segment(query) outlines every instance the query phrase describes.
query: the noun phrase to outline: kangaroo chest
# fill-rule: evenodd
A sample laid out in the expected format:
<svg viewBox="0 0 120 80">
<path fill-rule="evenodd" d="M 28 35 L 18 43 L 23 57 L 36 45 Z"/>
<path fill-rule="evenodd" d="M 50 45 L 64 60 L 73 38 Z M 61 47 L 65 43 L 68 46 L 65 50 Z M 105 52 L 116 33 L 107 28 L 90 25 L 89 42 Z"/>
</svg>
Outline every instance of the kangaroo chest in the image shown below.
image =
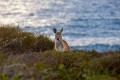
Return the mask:
<svg viewBox="0 0 120 80">
<path fill-rule="evenodd" d="M 56 46 L 56 49 L 59 51 L 63 51 L 63 47 L 62 43 L 58 43 Z"/>
</svg>

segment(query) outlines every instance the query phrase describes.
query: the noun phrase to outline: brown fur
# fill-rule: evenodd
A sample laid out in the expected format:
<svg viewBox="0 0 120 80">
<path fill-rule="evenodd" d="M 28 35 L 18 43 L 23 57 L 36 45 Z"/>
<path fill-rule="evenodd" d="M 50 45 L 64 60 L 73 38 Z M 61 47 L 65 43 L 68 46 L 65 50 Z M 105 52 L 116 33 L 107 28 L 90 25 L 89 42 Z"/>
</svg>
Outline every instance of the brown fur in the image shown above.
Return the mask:
<svg viewBox="0 0 120 80">
<path fill-rule="evenodd" d="M 63 30 L 62 28 L 60 31 L 59 33 L 59 31 L 57 32 L 58 31 L 54 28 L 53 27 L 53 31 L 55 34 L 55 41 L 54 50 L 59 51 L 70 51 L 70 49 L 68 43 L 64 40 L 62 39 L 62 35 L 61 34 Z"/>
<path fill-rule="evenodd" d="M 62 40 L 62 44 L 63 44 L 64 51 L 70 51 L 70 49 L 68 43 L 66 41 Z"/>
</svg>

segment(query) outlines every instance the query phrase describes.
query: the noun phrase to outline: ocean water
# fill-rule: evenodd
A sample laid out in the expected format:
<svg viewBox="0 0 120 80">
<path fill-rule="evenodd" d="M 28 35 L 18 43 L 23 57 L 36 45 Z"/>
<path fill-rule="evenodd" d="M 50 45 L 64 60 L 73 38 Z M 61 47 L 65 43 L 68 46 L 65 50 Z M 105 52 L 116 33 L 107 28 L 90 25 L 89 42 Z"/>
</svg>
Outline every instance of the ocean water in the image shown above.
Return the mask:
<svg viewBox="0 0 120 80">
<path fill-rule="evenodd" d="M 94 49 L 98 51 L 107 51 L 112 50 L 114 51 L 120 49 L 120 0 L 0 0 L 0 24 L 9 24 L 20 25 L 20 29 L 27 31 L 33 32 L 37 35 L 42 34 L 44 34 L 48 36 L 53 40 L 54 40 L 54 34 L 52 30 L 53 26 L 59 30 L 62 28 L 64 29 L 62 35 L 63 33 L 63 39 L 67 41 L 71 48 L 72 49 L 79 49 L 90 50 Z"/>
</svg>

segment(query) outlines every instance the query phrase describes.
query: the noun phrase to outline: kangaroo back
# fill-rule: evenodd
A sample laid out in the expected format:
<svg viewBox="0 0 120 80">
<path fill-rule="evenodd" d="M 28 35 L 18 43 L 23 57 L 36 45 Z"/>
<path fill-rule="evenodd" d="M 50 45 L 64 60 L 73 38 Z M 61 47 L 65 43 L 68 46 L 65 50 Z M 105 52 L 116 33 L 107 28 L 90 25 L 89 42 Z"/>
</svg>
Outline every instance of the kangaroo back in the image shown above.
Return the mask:
<svg viewBox="0 0 120 80">
<path fill-rule="evenodd" d="M 68 43 L 64 40 L 62 40 L 63 50 L 64 51 L 70 51 L 70 49 Z"/>
</svg>

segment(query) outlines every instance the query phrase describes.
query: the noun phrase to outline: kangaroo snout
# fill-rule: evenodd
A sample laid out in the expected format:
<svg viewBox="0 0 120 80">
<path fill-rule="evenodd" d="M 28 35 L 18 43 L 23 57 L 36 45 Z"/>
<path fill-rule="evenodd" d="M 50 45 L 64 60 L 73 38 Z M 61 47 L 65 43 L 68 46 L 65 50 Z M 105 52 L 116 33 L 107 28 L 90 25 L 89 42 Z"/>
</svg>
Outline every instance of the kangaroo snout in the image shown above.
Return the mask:
<svg viewBox="0 0 120 80">
<path fill-rule="evenodd" d="M 59 40 L 59 38 L 56 39 Z"/>
</svg>

